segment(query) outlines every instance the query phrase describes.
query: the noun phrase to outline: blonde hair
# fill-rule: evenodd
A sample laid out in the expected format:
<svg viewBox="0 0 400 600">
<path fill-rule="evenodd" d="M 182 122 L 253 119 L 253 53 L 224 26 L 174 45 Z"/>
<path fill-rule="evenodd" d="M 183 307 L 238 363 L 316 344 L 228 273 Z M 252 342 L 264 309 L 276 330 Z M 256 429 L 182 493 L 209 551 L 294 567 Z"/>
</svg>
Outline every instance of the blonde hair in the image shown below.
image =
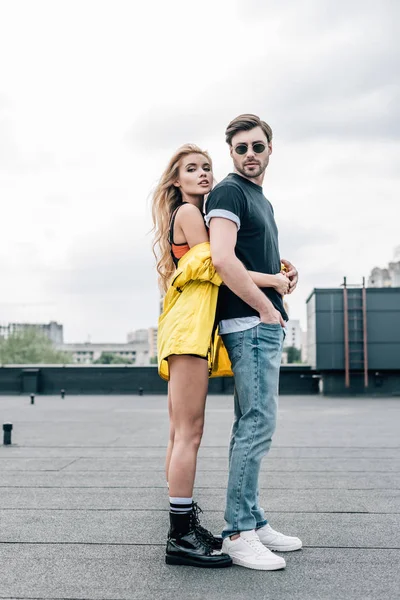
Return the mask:
<svg viewBox="0 0 400 600">
<path fill-rule="evenodd" d="M 166 292 L 169 286 L 170 280 L 175 270 L 175 266 L 171 254 L 171 248 L 168 239 L 171 218 L 174 211 L 182 202 L 182 197 L 180 189 L 173 184 L 178 180 L 180 161 L 186 156 L 193 153 L 203 155 L 212 164 L 211 159 L 207 152 L 202 150 L 197 146 L 193 144 L 185 144 L 178 149 L 171 158 L 159 181 L 152 198 L 152 215 L 153 225 L 152 232 L 154 232 L 153 252 L 156 260 L 156 268 L 159 275 L 159 287 L 162 292 Z"/>
</svg>

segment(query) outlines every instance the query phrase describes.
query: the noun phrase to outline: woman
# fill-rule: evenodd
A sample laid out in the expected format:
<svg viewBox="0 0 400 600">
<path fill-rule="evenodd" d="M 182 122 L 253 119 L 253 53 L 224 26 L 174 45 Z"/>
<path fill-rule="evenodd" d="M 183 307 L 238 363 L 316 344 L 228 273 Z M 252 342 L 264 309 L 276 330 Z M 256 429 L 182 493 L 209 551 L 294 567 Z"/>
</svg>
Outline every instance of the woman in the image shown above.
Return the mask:
<svg viewBox="0 0 400 600">
<path fill-rule="evenodd" d="M 209 193 L 213 184 L 212 163 L 208 154 L 193 144 L 187 144 L 178 149 L 171 159 L 161 178 L 153 196 L 152 211 L 155 235 L 153 250 L 156 257 L 160 288 L 164 293 L 168 291 L 160 324 L 165 324 L 166 307 L 168 303 L 169 331 L 162 336 L 170 341 L 169 351 L 165 350 L 165 338 L 163 342 L 163 355 L 159 357 L 159 365 L 164 361 L 164 370 L 159 373 L 169 379 L 168 398 L 170 422 L 170 433 L 166 462 L 166 474 L 170 496 L 170 528 L 167 546 L 166 562 L 170 564 L 187 564 L 195 566 L 220 567 L 230 566 L 231 558 L 220 553 L 221 541 L 201 526 L 198 517 L 199 509 L 192 499 L 198 451 L 203 433 L 205 406 L 210 372 L 207 345 L 202 349 L 195 344 L 190 345 L 191 330 L 199 325 L 198 320 L 203 318 L 202 312 L 210 312 L 206 328 L 211 329 L 210 318 L 214 321 L 217 290 L 221 282 L 212 265 L 209 252 L 208 235 L 204 222 L 202 210 L 205 195 Z M 275 287 L 282 295 L 288 292 L 289 280 L 281 273 L 274 275 L 249 272 L 253 280 L 259 287 Z M 184 315 L 181 304 L 188 301 L 197 303 L 183 324 L 178 315 Z M 180 340 L 185 339 L 180 345 L 176 342 L 175 328 L 180 331 Z M 185 287 L 185 294 L 177 284 L 182 276 Z M 197 283 L 198 284 L 191 295 L 189 288 Z M 185 269 L 191 272 L 185 280 Z M 211 295 L 204 296 L 205 290 L 209 290 Z M 200 330 L 202 335 L 204 328 L 200 322 Z M 166 362 L 168 374 L 164 375 Z M 176 289 L 172 290 L 171 280 Z"/>
</svg>

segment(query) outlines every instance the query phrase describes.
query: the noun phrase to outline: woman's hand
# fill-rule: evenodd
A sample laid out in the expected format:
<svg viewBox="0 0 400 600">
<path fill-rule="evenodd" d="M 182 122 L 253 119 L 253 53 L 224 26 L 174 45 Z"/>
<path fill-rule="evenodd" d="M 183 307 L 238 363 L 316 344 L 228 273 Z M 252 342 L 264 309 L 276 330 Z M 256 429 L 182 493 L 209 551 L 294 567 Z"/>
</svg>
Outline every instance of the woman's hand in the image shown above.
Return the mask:
<svg viewBox="0 0 400 600">
<path fill-rule="evenodd" d="M 288 293 L 290 284 L 290 280 L 288 278 L 284 273 L 281 272 L 275 275 L 274 274 L 275 281 L 274 286 L 273 286 L 279 294 L 283 296 L 284 295 Z"/>
<path fill-rule="evenodd" d="M 297 285 L 298 281 L 298 272 L 296 268 L 290 262 L 290 261 L 283 259 L 281 259 L 281 263 L 285 266 L 286 271 L 286 275 L 290 281 L 289 292 L 287 293 L 291 294 L 295 289 Z"/>
</svg>

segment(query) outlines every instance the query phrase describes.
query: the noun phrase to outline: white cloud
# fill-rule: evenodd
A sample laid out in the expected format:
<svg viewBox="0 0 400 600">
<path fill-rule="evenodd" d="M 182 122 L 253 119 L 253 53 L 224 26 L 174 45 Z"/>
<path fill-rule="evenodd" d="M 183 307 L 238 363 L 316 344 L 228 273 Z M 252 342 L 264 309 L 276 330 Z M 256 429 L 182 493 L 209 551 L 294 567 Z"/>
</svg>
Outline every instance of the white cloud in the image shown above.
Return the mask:
<svg viewBox="0 0 400 600">
<path fill-rule="evenodd" d="M 2 207 L 0 246 L 0 321 L 55 319 L 64 323 L 66 341 L 80 341 L 90 334 L 93 341 L 124 341 L 127 331 L 157 323 L 158 293 L 148 231 L 151 225 L 148 195 L 176 146 L 191 140 L 211 151 L 218 181 L 231 169 L 223 132 L 230 119 L 242 112 L 256 112 L 272 124 L 274 131 L 274 151 L 263 189 L 274 206 L 280 232 L 282 255 L 296 263 L 301 275 L 298 291 L 289 298 L 292 317 L 305 320 L 305 300 L 314 286 L 339 286 L 343 275 L 356 282 L 376 264 L 385 265 L 399 241 L 399 119 L 398 38 L 393 34 L 400 8 L 391 0 L 373 4 L 352 0 L 340 12 L 334 0 L 215 2 L 207 0 L 197 7 L 178 0 L 140 4 L 140 12 L 132 2 L 96 2 L 89 0 L 58 2 L 36 0 L 1 3 L 0 56 L 8 56 L 0 65 L 0 191 Z"/>
</svg>

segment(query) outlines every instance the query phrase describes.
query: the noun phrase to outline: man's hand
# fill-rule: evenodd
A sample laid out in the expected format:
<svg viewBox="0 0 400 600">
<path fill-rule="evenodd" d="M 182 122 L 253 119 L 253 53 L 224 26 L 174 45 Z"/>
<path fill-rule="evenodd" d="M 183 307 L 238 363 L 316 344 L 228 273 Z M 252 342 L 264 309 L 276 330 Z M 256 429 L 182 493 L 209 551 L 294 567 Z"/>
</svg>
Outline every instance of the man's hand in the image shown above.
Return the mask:
<svg viewBox="0 0 400 600">
<path fill-rule="evenodd" d="M 298 281 L 298 273 L 296 268 L 288 260 L 282 259 L 281 258 L 281 263 L 283 263 L 287 269 L 286 273 L 285 274 L 289 279 L 290 283 L 289 284 L 289 289 L 288 294 L 291 294 L 295 289 L 297 285 Z"/>
<path fill-rule="evenodd" d="M 235 253 L 235 249 L 237 238 L 237 226 L 233 221 L 220 217 L 213 217 L 210 222 L 210 238 L 212 261 L 216 270 L 227 287 L 247 304 L 256 310 L 260 315 L 261 321 L 267 324 L 276 323 L 280 324 L 284 327 L 285 323 L 279 311 L 277 311 L 269 299 L 256 285 L 251 278 L 248 271 L 237 257 Z"/>
<path fill-rule="evenodd" d="M 262 323 L 269 324 L 279 324 L 283 327 L 287 326 L 280 312 L 271 304 L 271 306 L 268 310 L 268 311 L 260 313 L 260 319 Z"/>
</svg>

